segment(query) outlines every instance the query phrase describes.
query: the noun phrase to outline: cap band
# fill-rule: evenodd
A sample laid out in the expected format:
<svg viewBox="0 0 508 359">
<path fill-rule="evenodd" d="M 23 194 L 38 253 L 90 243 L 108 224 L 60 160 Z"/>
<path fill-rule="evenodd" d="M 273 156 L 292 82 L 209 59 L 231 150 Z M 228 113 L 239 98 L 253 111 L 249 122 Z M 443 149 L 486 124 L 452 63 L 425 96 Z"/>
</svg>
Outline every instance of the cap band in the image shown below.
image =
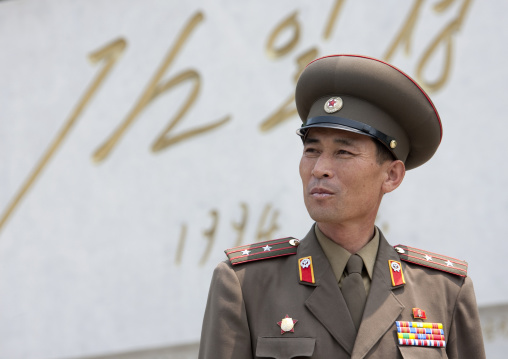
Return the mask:
<svg viewBox="0 0 508 359">
<path fill-rule="evenodd" d="M 371 126 L 364 123 L 349 119 L 340 117 L 332 116 L 316 116 L 318 117 L 313 117 L 307 120 L 305 124 L 299 131 L 300 133 L 308 127 L 319 127 L 314 125 L 320 124 L 331 123 L 355 129 L 372 137 L 374 137 L 382 142 L 387 148 L 391 150 L 390 142 L 396 139 L 387 135 Z"/>
</svg>

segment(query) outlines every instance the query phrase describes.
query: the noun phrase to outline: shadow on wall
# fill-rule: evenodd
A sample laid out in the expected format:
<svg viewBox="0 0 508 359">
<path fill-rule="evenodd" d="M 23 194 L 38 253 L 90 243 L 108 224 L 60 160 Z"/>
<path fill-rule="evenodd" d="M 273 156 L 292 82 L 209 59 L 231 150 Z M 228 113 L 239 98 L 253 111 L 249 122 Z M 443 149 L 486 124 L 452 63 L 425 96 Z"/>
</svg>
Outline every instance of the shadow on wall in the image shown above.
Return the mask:
<svg viewBox="0 0 508 359">
<path fill-rule="evenodd" d="M 508 304 L 498 304 L 500 305 L 479 306 L 479 310 L 486 353 L 486 357 L 490 359 L 502 359 L 506 358 L 506 354 L 508 351 Z"/>
<path fill-rule="evenodd" d="M 199 342 L 195 343 L 168 347 L 163 348 L 142 350 L 116 354 L 79 358 L 82 359 L 196 359 L 198 356 Z"/>
</svg>

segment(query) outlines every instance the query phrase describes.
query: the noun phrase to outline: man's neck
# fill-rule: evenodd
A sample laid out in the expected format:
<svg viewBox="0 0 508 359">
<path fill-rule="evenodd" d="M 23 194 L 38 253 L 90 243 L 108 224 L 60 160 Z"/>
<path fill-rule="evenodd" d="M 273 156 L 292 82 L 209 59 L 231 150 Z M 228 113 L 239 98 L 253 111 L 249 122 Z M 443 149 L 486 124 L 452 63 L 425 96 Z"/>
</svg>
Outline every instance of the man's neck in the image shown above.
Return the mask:
<svg viewBox="0 0 508 359">
<path fill-rule="evenodd" d="M 338 244 L 352 254 L 356 253 L 368 243 L 373 237 L 375 233 L 374 227 L 374 223 L 364 224 L 366 225 L 350 226 L 342 226 L 337 224 L 325 223 L 317 223 L 318 226 L 322 233 L 333 241 Z"/>
</svg>

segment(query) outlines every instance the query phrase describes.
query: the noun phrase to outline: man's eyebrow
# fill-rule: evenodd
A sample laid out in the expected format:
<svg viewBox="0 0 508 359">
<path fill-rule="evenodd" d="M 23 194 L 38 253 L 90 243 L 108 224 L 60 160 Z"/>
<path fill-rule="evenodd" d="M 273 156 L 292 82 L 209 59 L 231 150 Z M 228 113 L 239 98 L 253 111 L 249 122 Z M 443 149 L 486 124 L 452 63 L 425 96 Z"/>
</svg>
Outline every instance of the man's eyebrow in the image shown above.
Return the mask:
<svg viewBox="0 0 508 359">
<path fill-rule="evenodd" d="M 355 141 L 350 139 L 342 138 L 335 138 L 334 141 L 334 143 L 343 144 L 349 146 L 353 146 Z"/>
<path fill-rule="evenodd" d="M 305 137 L 304 142 L 304 144 L 319 143 L 320 141 L 318 139 L 307 137 Z"/>
</svg>

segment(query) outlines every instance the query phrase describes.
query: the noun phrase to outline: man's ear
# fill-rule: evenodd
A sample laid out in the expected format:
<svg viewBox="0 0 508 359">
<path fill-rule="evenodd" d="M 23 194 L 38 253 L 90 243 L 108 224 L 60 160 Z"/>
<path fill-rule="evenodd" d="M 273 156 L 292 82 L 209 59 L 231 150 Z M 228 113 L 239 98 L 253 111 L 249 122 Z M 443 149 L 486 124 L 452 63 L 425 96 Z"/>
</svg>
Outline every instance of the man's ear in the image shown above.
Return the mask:
<svg viewBox="0 0 508 359">
<path fill-rule="evenodd" d="M 402 182 L 405 175 L 405 166 L 403 162 L 399 160 L 396 160 L 391 162 L 387 165 L 386 172 L 387 175 L 382 185 L 383 193 L 389 193 L 396 189 Z"/>
</svg>

